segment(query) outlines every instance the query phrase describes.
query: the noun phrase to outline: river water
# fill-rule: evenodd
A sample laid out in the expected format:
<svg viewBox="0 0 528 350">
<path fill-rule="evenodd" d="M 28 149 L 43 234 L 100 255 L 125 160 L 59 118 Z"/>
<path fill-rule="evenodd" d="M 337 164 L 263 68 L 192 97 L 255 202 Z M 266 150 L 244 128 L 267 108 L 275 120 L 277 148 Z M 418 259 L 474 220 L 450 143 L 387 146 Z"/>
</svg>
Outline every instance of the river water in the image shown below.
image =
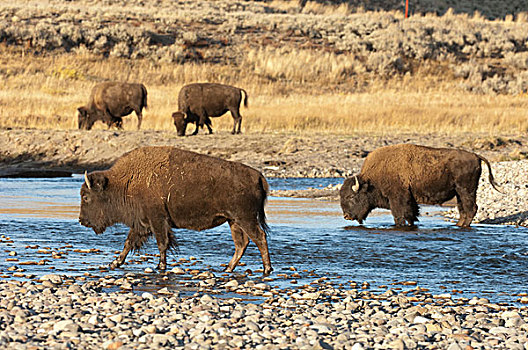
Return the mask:
<svg viewBox="0 0 528 350">
<path fill-rule="evenodd" d="M 272 232 L 268 241 L 274 270 L 271 285 L 282 288 L 293 287 L 313 282 L 315 278 L 328 277 L 328 281 L 346 287 L 355 282 L 361 285 L 368 281 L 371 289 L 384 288 L 416 288 L 413 282 L 435 294 L 451 293 L 454 297 L 483 296 L 493 301 L 513 303 L 519 298 L 519 294 L 528 292 L 528 229 L 506 226 L 474 224 L 471 229 L 460 229 L 442 218 L 439 207 L 423 207 L 418 229 L 401 231 L 394 228 L 392 216 L 386 210 L 377 210 L 368 218 L 363 226 L 343 219 L 339 203 L 308 199 L 270 197 L 266 211 Z M 117 225 L 98 235 L 78 223 L 79 190 L 83 180 L 83 176 L 77 175 L 70 178 L 40 179 L 0 179 L 0 274 L 3 279 L 19 279 L 53 273 L 77 276 L 105 274 L 123 275 L 127 273 L 142 274 L 146 267 L 154 268 L 157 264 L 157 249 L 153 238 L 141 252 L 129 256 L 128 263 L 121 268 L 113 271 L 102 270 L 122 248 L 128 231 L 126 227 Z M 224 264 L 228 262 L 234 250 L 228 225 L 205 231 L 176 230 L 178 249 L 167 262 L 174 263 L 183 258 L 194 268 L 211 270 L 220 275 Z M 271 189 L 300 189 L 341 183 L 343 179 L 268 179 Z M 255 271 L 251 278 L 260 279 L 261 259 L 255 245 L 251 243 L 235 272 Z M 291 274 L 294 269 L 298 274 L 294 281 L 281 276 Z"/>
</svg>

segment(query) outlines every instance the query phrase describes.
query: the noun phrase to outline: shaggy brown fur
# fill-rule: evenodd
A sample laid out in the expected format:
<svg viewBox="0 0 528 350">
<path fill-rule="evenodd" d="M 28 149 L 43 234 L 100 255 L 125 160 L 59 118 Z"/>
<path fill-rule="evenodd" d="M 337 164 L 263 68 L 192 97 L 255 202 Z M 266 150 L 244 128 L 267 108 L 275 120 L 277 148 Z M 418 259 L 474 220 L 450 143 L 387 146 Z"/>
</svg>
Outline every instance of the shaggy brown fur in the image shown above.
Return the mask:
<svg viewBox="0 0 528 350">
<path fill-rule="evenodd" d="M 99 120 L 107 124 L 109 128 L 113 126 L 120 128 L 122 127 L 122 117 L 127 115 L 135 111 L 138 119 L 137 129 L 139 130 L 142 122 L 142 112 L 143 108 L 147 108 L 147 90 L 143 84 L 135 84 L 115 82 L 105 82 L 95 86 L 92 90 L 89 102 L 87 105 L 78 108 L 78 125 L 79 129 L 83 129 L 90 130 L 95 122 Z"/>
<path fill-rule="evenodd" d="M 395 225 L 402 226 L 407 223 L 413 226 L 419 214 L 418 204 L 440 204 L 456 197 L 460 216 L 457 226 L 469 226 L 477 211 L 476 194 L 481 173 L 481 161 L 485 162 L 489 169 L 489 181 L 497 191 L 489 162 L 484 158 L 474 153 L 461 150 L 444 148 L 434 148 L 409 144 L 400 144 L 377 149 L 367 156 L 359 175 L 346 179 L 340 192 L 341 204 L 345 218 L 351 220 L 358 220 L 359 224 L 367 217 L 371 210 L 378 208 L 390 209 L 394 217 Z"/>
<path fill-rule="evenodd" d="M 235 87 L 227 85 L 212 83 L 197 83 L 184 86 L 180 91 L 178 98 L 178 105 L 179 111 L 172 114 L 172 116 L 179 136 L 184 136 L 186 129 L 188 123 L 196 123 L 196 128 L 192 135 L 196 135 L 200 126 L 206 125 L 211 135 L 212 131 L 210 117 L 220 117 L 229 110 L 234 120 L 232 134 L 240 133 L 242 117 L 239 110 L 242 99 L 242 91 L 244 94 L 244 104 L 247 108 L 248 102 L 248 96 L 245 90 Z"/>
<path fill-rule="evenodd" d="M 245 165 L 170 147 L 142 147 L 123 155 L 109 170 L 93 172 L 87 175 L 86 180 L 81 189 L 81 206 L 79 220 L 82 225 L 93 228 L 96 233 L 102 233 L 108 227 L 116 223 L 122 223 L 131 227 L 122 253 L 110 267 L 116 267 L 122 265 L 129 251 L 140 248 L 150 235 L 155 235 L 160 253 L 159 269 L 166 269 L 166 251 L 175 244 L 171 228 L 185 228 L 199 231 L 215 227 L 227 222 L 230 226 L 233 240 L 235 244 L 235 253 L 226 270 L 231 272 L 237 265 L 251 239 L 259 248 L 263 262 L 265 275 L 272 271 L 268 249 L 266 234 L 268 230 L 264 209 L 268 191 L 267 181 L 260 172 Z"/>
</svg>

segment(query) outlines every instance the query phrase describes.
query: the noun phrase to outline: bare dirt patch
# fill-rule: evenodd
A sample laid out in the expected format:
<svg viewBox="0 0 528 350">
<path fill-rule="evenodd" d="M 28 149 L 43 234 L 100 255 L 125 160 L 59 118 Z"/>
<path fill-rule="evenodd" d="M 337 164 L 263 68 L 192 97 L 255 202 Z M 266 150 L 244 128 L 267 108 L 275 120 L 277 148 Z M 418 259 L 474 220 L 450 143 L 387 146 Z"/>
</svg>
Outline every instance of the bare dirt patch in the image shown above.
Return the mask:
<svg viewBox="0 0 528 350">
<path fill-rule="evenodd" d="M 366 134 L 348 135 L 268 133 L 247 133 L 234 136 L 226 132 L 219 132 L 215 134 L 179 137 L 174 132 L 158 131 L 117 131 L 95 130 L 90 131 L 62 130 L 13 129 L 0 131 L 0 174 L 17 170 L 38 169 L 66 170 L 79 173 L 108 167 L 121 155 L 135 148 L 150 145 L 169 145 L 247 164 L 261 171 L 268 177 L 346 177 L 358 171 L 366 155 L 376 148 L 391 144 L 404 143 L 412 143 L 436 147 L 455 147 L 477 152 L 492 161 L 511 160 L 526 158 L 528 153 L 528 135 L 506 135 L 499 137 L 478 134 L 434 135 L 405 134 L 387 135 L 378 135 Z M 493 147 L 482 147 L 483 144 L 493 144 Z"/>
</svg>

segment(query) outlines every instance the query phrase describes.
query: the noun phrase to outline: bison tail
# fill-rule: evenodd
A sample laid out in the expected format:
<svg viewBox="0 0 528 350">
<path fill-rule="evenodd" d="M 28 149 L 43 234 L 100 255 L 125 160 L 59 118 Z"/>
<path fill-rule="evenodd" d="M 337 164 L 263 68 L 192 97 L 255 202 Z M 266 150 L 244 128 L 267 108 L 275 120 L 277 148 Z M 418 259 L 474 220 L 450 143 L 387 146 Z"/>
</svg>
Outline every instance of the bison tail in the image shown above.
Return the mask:
<svg viewBox="0 0 528 350">
<path fill-rule="evenodd" d="M 148 106 L 147 101 L 147 91 L 145 86 L 143 85 L 141 85 L 142 91 L 142 104 L 145 109 L 147 109 Z"/>
<path fill-rule="evenodd" d="M 499 185 L 495 182 L 492 172 L 491 166 L 488 160 L 485 158 L 479 155 L 477 155 L 480 160 L 484 161 L 488 168 L 489 172 L 489 179 L 490 183 L 495 190 L 500 193 L 504 194 L 505 193 L 498 189 Z"/>
<path fill-rule="evenodd" d="M 265 233 L 267 236 L 270 232 L 270 228 L 266 221 L 266 215 L 264 209 L 266 203 L 269 190 L 269 186 L 266 180 L 263 176 L 259 176 L 259 184 L 261 196 L 259 206 L 257 213 L 257 219 L 260 227 Z"/>
<path fill-rule="evenodd" d="M 244 95 L 244 98 L 243 103 L 244 101 L 244 105 L 247 109 L 248 105 L 248 95 L 246 91 L 244 89 L 240 89 L 242 93 L 243 91 Z"/>
</svg>

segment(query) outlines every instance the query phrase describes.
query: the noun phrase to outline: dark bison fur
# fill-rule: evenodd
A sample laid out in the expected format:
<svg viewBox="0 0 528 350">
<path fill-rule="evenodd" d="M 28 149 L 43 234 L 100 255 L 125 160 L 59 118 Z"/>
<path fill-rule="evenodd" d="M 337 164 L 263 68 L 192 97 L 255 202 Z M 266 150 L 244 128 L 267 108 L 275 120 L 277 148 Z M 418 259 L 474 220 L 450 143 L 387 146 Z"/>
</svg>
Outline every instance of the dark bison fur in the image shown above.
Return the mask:
<svg viewBox="0 0 528 350">
<path fill-rule="evenodd" d="M 110 169 L 86 174 L 85 182 L 81 188 L 81 203 L 79 220 L 82 225 L 92 228 L 97 234 L 104 232 L 106 228 L 117 223 L 123 223 L 130 228 L 122 253 L 111 265 L 112 269 L 123 264 L 129 251 L 139 249 L 151 234 L 155 236 L 160 254 L 158 269 L 166 269 L 166 251 L 176 245 L 171 228 L 185 228 L 199 231 L 215 227 L 228 221 L 235 246 L 235 252 L 226 269 L 229 273 L 236 267 L 250 241 L 256 244 L 261 253 L 265 275 L 272 271 L 267 242 L 268 229 L 264 208 L 269 189 L 267 181 L 260 172 L 241 163 L 228 161 L 171 147 L 142 147 L 134 150 L 120 157 Z"/>
<path fill-rule="evenodd" d="M 89 102 L 87 105 L 78 108 L 78 129 L 90 130 L 96 121 L 101 121 L 106 124 L 109 128 L 113 126 L 122 129 L 122 117 L 126 116 L 135 111 L 138 120 L 137 127 L 139 131 L 142 120 L 142 112 L 143 108 L 147 108 L 147 90 L 143 84 L 126 83 L 116 82 L 104 82 L 96 85 L 92 90 Z"/>
<path fill-rule="evenodd" d="M 460 216 L 457 226 L 469 227 L 477 211 L 476 196 L 479 179 L 481 175 L 481 161 L 485 162 L 489 170 L 489 180 L 492 186 L 498 191 L 488 160 L 474 153 L 462 150 L 445 148 L 436 148 L 407 144 L 401 144 L 379 148 L 369 154 L 366 158 L 359 174 L 345 180 L 340 191 L 340 200 L 345 219 L 356 220 L 361 224 L 373 209 L 378 208 L 390 209 L 397 226 L 413 225 L 418 220 L 419 212 L 418 204 L 427 204 L 434 205 L 441 204 L 456 197 Z"/>
<path fill-rule="evenodd" d="M 233 86 L 214 83 L 195 83 L 184 86 L 180 91 L 178 98 L 178 112 L 173 113 L 172 117 L 179 136 L 184 136 L 186 130 L 187 124 L 195 123 L 196 127 L 192 135 L 198 134 L 199 127 L 207 126 L 210 134 L 213 133 L 210 118 L 215 117 L 220 117 L 229 110 L 234 120 L 232 134 L 240 133 L 242 117 L 240 114 L 240 105 L 242 101 L 242 93 L 244 93 L 244 106 L 248 106 L 248 96 L 245 90 Z"/>
</svg>

